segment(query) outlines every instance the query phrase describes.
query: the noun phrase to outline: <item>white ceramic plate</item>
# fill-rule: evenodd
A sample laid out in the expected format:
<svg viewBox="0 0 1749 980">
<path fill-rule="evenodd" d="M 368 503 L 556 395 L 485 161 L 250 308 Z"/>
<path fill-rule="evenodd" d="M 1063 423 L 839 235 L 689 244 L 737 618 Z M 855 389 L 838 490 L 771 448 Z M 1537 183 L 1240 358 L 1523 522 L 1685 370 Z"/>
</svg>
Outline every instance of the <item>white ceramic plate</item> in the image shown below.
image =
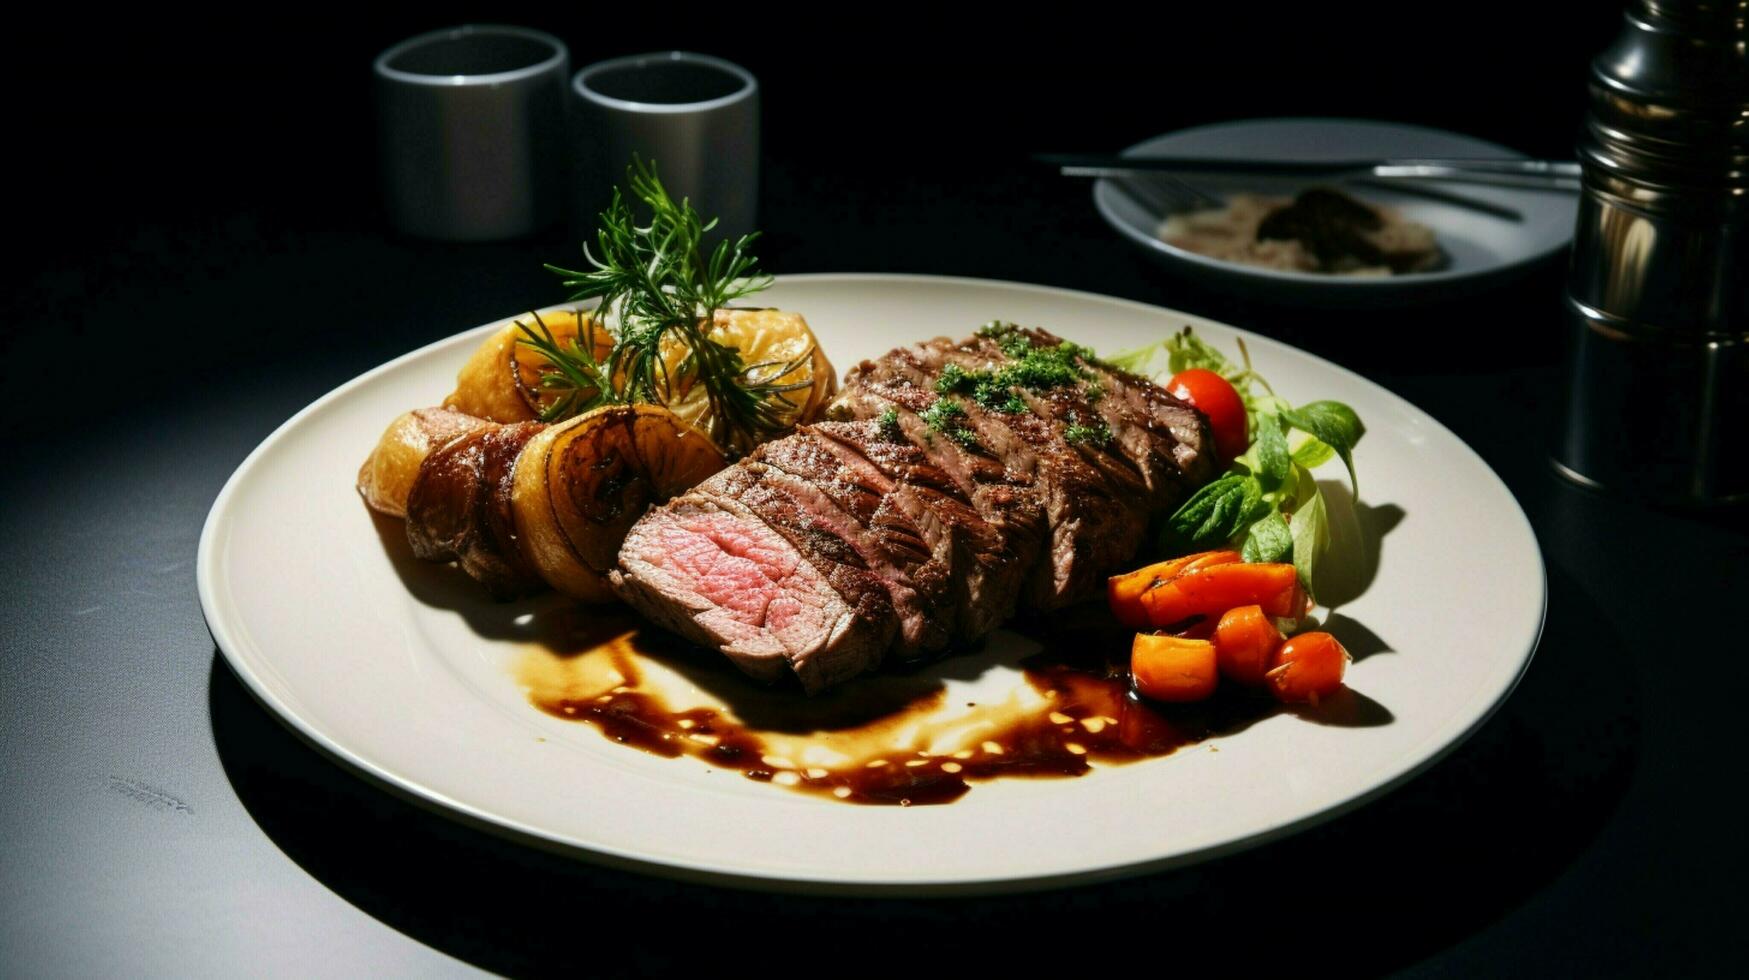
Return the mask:
<svg viewBox="0 0 1749 980">
<path fill-rule="evenodd" d="M 1159 218 L 1109 180 L 1099 180 L 1094 187 L 1095 206 L 1112 227 L 1169 266 L 1210 285 L 1285 302 L 1338 306 L 1381 306 L 1426 301 L 1457 288 L 1469 288 L 1523 271 L 1567 245 L 1576 227 L 1577 194 L 1445 183 L 1427 186 L 1517 210 L 1524 218 L 1520 223 L 1483 212 L 1373 187 L 1346 186 L 1345 191 L 1362 200 L 1398 209 L 1407 218 L 1431 227 L 1450 262 L 1434 271 L 1385 277 L 1342 277 L 1266 269 L 1213 259 L 1167 244 L 1158 237 Z M 1519 158 L 1524 155 L 1494 143 L 1435 129 L 1359 120 L 1305 118 L 1253 120 L 1203 126 L 1165 134 L 1127 148 L 1123 155 L 1145 157 L 1230 157 L 1261 160 L 1320 160 L 1397 157 L 1460 158 Z M 1217 197 L 1242 191 L 1289 196 L 1313 182 L 1303 178 L 1197 177 L 1191 183 Z"/>
<path fill-rule="evenodd" d="M 662 873 L 774 888 L 859 891 L 1007 890 L 1102 878 L 1190 862 L 1287 833 L 1351 807 L 1422 770 L 1477 728 L 1507 695 L 1530 660 L 1542 622 L 1545 588 L 1541 555 L 1521 509 L 1491 470 L 1447 429 L 1384 389 L 1308 354 L 1255 335 L 1245 336 L 1257 367 L 1291 401 L 1338 398 L 1354 406 L 1369 428 L 1357 456 L 1370 525 L 1391 528 L 1375 558 L 1333 554 L 1340 610 L 1393 648 L 1355 663 L 1349 684 L 1373 706 L 1369 725 L 1322 724 L 1286 713 L 1172 756 L 1094 771 L 1080 778 L 986 782 L 952 805 L 903 808 L 855 806 L 784 790 L 691 760 L 651 757 L 531 708 L 508 668 L 520 649 L 516 621 L 549 599 L 494 606 L 471 584 L 416 595 L 398 576 L 374 522 L 352 487 L 356 470 L 392 417 L 447 394 L 463 360 L 492 324 L 433 344 L 356 378 L 297 414 L 246 459 L 217 498 L 201 537 L 198 574 L 203 609 L 218 646 L 258 697 L 305 737 L 364 772 L 449 811 L 588 857 Z M 1102 296 L 999 282 L 879 274 L 784 277 L 760 300 L 805 314 L 839 369 L 910 339 L 964 334 L 993 317 L 1041 325 L 1108 352 L 1152 342 L 1189 323 L 1229 350 L 1238 331 L 1194 316 Z M 970 684 L 1014 682 L 1008 667 L 994 667 Z"/>
</svg>

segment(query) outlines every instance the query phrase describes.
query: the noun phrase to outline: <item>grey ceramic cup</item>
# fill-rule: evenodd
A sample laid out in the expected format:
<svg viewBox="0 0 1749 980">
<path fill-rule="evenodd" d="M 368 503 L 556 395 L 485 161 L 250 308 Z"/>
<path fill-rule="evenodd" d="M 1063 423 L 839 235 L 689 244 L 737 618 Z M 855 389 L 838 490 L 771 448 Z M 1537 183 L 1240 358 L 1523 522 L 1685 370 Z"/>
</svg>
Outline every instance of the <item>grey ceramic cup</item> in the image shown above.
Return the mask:
<svg viewBox="0 0 1749 980">
<path fill-rule="evenodd" d="M 623 186 L 633 156 L 655 164 L 661 179 L 675 200 L 686 197 L 703 217 L 720 219 L 714 236 L 739 236 L 755 229 L 759 175 L 759 90 L 755 78 L 743 68 L 721 59 L 687 52 L 671 51 L 617 58 L 584 67 L 572 79 L 571 127 L 576 167 L 573 190 L 574 216 L 580 229 L 592 229 L 616 185 Z"/>
<path fill-rule="evenodd" d="M 471 25 L 416 36 L 384 51 L 374 63 L 383 183 L 389 219 L 398 230 L 414 236 L 454 241 L 483 241 L 523 236 L 563 217 L 565 210 L 565 86 L 569 70 L 568 50 L 560 40 L 542 32 L 511 26 Z"/>
</svg>

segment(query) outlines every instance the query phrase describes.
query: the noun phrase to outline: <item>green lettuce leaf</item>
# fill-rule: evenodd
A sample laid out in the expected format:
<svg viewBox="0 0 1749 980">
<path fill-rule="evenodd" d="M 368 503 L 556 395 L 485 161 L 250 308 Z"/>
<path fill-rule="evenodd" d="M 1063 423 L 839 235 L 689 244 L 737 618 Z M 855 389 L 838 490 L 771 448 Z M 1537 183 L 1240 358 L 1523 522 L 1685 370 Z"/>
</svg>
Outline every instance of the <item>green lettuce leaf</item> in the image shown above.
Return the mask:
<svg viewBox="0 0 1749 980">
<path fill-rule="evenodd" d="M 1311 435 L 1331 448 L 1343 461 L 1348 470 L 1355 494 L 1358 499 L 1358 484 L 1351 452 L 1365 433 L 1364 426 L 1354 411 L 1342 403 L 1331 401 L 1319 401 L 1306 404 L 1296 409 L 1284 409 L 1280 415 L 1292 426 Z"/>
</svg>

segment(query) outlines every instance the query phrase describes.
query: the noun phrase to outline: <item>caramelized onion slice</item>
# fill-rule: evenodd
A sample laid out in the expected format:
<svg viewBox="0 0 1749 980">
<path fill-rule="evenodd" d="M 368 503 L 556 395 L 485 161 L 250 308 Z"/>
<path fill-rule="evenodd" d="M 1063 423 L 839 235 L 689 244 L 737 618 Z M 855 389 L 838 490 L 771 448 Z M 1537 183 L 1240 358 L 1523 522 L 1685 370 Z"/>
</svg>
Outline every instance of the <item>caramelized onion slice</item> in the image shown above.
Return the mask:
<svg viewBox="0 0 1749 980">
<path fill-rule="evenodd" d="M 518 460 L 511 503 L 526 554 L 554 588 L 586 601 L 608 601 L 613 598 L 604 576 L 614 565 L 628 529 L 647 509 L 695 486 L 727 464 L 724 457 L 704 434 L 684 423 L 673 413 L 657 405 L 605 407 L 551 427 L 531 441 Z"/>
</svg>

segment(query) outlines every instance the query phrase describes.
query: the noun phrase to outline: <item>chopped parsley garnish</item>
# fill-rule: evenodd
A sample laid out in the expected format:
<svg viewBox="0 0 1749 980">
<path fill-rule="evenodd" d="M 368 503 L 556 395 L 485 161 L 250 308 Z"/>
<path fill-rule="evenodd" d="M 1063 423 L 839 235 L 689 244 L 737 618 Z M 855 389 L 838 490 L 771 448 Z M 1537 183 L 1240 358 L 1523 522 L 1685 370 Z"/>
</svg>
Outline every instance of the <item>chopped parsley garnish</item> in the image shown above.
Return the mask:
<svg viewBox="0 0 1749 980">
<path fill-rule="evenodd" d="M 877 422 L 881 435 L 890 441 L 897 441 L 901 435 L 897 410 L 893 407 L 889 407 L 877 417 Z"/>
<path fill-rule="evenodd" d="M 1012 323 L 992 322 L 979 329 L 978 335 L 996 340 L 1009 362 L 992 369 L 968 370 L 956 364 L 947 365 L 940 373 L 935 386 L 937 393 L 966 395 L 985 409 L 1014 415 L 1028 411 L 1028 406 L 1019 389 L 1037 392 L 1072 386 L 1090 378 L 1078 360 L 1094 361 L 1092 350 L 1070 342 L 1063 342 L 1053 346 L 1036 346 Z M 1104 394 L 1103 386 L 1096 381 L 1087 388 L 1088 401 L 1095 401 Z"/>
<path fill-rule="evenodd" d="M 939 398 L 920 414 L 929 429 L 947 436 L 963 447 L 972 448 L 978 445 L 975 436 L 965 424 L 966 412 L 962 406 L 946 398 Z"/>
<path fill-rule="evenodd" d="M 1070 424 L 1064 429 L 1063 438 L 1070 444 L 1088 443 L 1098 447 L 1105 447 L 1113 440 L 1112 432 L 1103 420 L 1098 420 L 1091 424 L 1083 424 L 1073 412 L 1069 416 Z"/>
</svg>

